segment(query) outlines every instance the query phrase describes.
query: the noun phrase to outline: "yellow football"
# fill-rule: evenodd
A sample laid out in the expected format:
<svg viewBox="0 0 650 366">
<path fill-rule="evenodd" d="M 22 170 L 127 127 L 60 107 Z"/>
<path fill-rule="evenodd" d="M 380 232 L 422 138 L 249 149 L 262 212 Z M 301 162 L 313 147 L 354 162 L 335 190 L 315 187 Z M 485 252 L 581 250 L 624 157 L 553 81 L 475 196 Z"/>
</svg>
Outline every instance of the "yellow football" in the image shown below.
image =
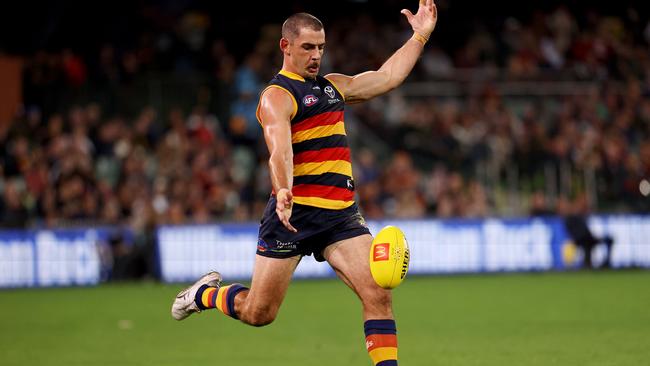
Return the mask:
<svg viewBox="0 0 650 366">
<path fill-rule="evenodd" d="M 407 274 L 409 263 L 409 250 L 407 241 L 402 231 L 398 228 L 394 226 L 386 226 L 376 235 L 372 243 L 369 258 L 370 267 L 371 273 L 376 283 L 381 287 L 387 289 L 392 289 L 401 284 Z"/>
</svg>

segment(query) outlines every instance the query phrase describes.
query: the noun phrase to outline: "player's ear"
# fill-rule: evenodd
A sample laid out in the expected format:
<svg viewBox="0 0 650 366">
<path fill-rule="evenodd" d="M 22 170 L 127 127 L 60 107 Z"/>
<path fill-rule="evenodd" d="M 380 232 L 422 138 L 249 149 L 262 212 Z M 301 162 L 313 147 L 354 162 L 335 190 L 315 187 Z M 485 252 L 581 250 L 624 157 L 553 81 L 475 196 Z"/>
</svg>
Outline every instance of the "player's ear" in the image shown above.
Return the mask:
<svg viewBox="0 0 650 366">
<path fill-rule="evenodd" d="M 289 50 L 289 40 L 283 37 L 280 40 L 280 47 L 284 54 L 290 55 Z"/>
</svg>

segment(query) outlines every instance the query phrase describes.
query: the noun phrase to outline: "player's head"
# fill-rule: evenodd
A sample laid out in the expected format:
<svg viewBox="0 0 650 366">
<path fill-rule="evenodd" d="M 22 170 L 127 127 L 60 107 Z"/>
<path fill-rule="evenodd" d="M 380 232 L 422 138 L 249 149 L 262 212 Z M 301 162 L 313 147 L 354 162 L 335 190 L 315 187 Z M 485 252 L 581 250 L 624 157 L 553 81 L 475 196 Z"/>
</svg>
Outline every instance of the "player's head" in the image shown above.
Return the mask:
<svg viewBox="0 0 650 366">
<path fill-rule="evenodd" d="M 325 43 L 325 35 L 322 23 L 315 17 L 306 13 L 298 13 L 289 17 L 284 23 L 282 27 L 282 37 L 280 41 L 280 48 L 282 49 L 284 56 L 285 67 L 290 67 L 292 71 L 305 78 L 314 78 L 318 73 Z"/>
</svg>

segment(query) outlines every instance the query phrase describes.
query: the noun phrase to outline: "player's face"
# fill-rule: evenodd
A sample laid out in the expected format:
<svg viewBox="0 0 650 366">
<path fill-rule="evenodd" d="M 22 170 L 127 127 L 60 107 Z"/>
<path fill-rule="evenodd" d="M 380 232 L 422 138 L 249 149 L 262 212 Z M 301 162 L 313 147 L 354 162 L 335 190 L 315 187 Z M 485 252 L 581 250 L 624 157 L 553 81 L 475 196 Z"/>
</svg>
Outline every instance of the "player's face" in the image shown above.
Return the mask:
<svg viewBox="0 0 650 366">
<path fill-rule="evenodd" d="M 289 49 L 288 56 L 290 61 L 297 71 L 299 75 L 305 78 L 315 78 L 318 74 L 324 50 L 325 42 L 325 34 L 324 30 L 317 31 L 307 28 L 303 28 L 300 32 L 299 36 L 289 43 Z"/>
</svg>

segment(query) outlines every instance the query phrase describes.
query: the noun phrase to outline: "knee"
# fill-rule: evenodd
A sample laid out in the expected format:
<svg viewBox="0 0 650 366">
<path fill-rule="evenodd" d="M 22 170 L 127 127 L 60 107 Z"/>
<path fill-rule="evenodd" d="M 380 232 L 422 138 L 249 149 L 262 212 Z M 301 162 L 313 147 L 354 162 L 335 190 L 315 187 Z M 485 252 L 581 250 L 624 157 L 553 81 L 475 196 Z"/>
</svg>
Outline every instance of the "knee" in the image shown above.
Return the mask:
<svg viewBox="0 0 650 366">
<path fill-rule="evenodd" d="M 252 326 L 259 327 L 265 326 L 271 324 L 275 319 L 277 314 L 277 310 L 274 310 L 269 307 L 264 307 L 262 308 L 257 308 L 248 310 L 244 312 L 240 318 L 243 322 Z"/>
<path fill-rule="evenodd" d="M 245 321 L 248 324 L 252 326 L 258 327 L 262 327 L 270 324 L 275 320 L 275 316 L 273 316 L 266 314 L 254 314 Z"/>
<path fill-rule="evenodd" d="M 392 307 L 392 301 L 391 292 L 388 290 L 375 286 L 375 287 L 368 289 L 362 293 L 361 297 L 363 305 L 366 307 L 375 309 L 383 311 L 391 311 Z"/>
</svg>

